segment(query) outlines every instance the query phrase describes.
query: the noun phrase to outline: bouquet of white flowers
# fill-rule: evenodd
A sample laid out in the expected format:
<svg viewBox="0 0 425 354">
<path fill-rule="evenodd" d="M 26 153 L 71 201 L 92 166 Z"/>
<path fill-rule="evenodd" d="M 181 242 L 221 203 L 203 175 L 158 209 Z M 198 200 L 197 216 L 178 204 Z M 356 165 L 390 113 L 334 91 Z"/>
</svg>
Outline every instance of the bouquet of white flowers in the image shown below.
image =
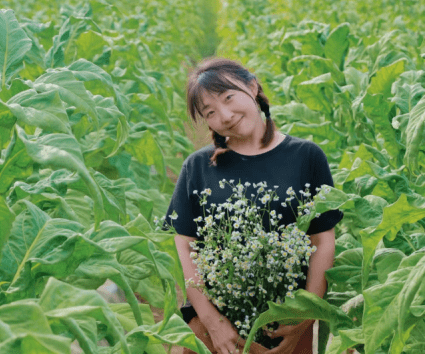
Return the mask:
<svg viewBox="0 0 425 354">
<path fill-rule="evenodd" d="M 286 226 L 279 223 L 283 216 L 270 209 L 271 201 L 279 201 L 276 191 L 278 186 L 268 190 L 267 183 L 261 182 L 253 185 L 257 190 L 257 195 L 252 194 L 250 199 L 246 197 L 247 188 L 251 186 L 250 182 L 234 185 L 234 180 L 221 180 L 220 188 L 226 188 L 226 184 L 232 189 L 232 193 L 225 203 L 217 205 L 213 204 L 206 210 L 207 198 L 212 193 L 210 189 L 194 193 L 199 195 L 200 203 L 204 208 L 204 216 L 193 219 L 198 225 L 197 229 L 200 240 L 190 243 L 193 250 L 191 257 L 196 265 L 202 283 L 196 285 L 192 278 L 186 281 L 186 285 L 199 288 L 218 309 L 225 316 L 233 323 L 242 338 L 246 339 L 257 316 L 268 309 L 267 301 L 283 303 L 286 296 L 292 297 L 293 293 L 306 278 L 304 270 L 308 267 L 308 259 L 315 250 L 306 232 L 311 220 L 319 215 L 315 210 L 315 198 L 324 196 L 318 193 L 312 199 L 309 190 L 310 185 L 306 183 L 306 191 L 300 191 L 302 198 L 298 199 L 292 187 L 287 190 L 287 197 L 282 206 L 287 207 L 295 197 L 298 201 L 296 216 L 297 222 Z M 273 341 L 260 330 L 254 340 L 269 349 L 275 347 L 279 342 Z M 266 231 L 263 225 L 264 217 L 269 220 L 270 227 Z M 173 213 L 172 219 L 178 216 Z"/>
</svg>

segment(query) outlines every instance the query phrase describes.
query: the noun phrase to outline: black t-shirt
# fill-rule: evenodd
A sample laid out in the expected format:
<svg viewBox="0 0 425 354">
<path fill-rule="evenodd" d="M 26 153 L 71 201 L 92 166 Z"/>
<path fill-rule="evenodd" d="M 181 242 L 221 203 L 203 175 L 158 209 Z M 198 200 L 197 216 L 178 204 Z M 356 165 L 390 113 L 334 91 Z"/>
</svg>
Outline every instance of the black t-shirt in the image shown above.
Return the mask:
<svg viewBox="0 0 425 354">
<path fill-rule="evenodd" d="M 326 156 L 320 147 L 313 142 L 288 135 L 286 135 L 284 140 L 273 149 L 262 154 L 250 156 L 240 154 L 234 151 L 230 151 L 218 156 L 217 166 L 211 166 L 210 159 L 214 151 L 214 146 L 210 145 L 195 152 L 186 159 L 182 167 L 165 219 L 168 224 L 172 224 L 178 234 L 200 238 L 197 234 L 197 226 L 193 219 L 203 215 L 203 207 L 199 203 L 199 195 L 204 189 L 211 188 L 211 194 L 208 198 L 208 203 L 205 208 L 209 207 L 211 203 L 222 204 L 233 192 L 227 184 L 223 190 L 219 185 L 219 180 L 235 180 L 234 184 L 248 182 L 252 185 L 247 190 L 247 196 L 257 193 L 253 185 L 262 182 L 267 182 L 267 187 L 274 190 L 274 186 L 278 186 L 276 191 L 280 199 L 271 203 L 271 209 L 275 209 L 277 214 L 282 214 L 281 224 L 287 225 L 296 221 L 295 216 L 289 206 L 284 207 L 280 204 L 288 197 L 286 193 L 288 188 L 292 187 L 298 198 L 301 198 L 300 190 L 305 191 L 305 184 L 310 184 L 309 190 L 313 197 L 316 193 L 316 188 L 324 184 L 333 187 L 333 182 Z M 338 210 L 333 210 L 322 214 L 319 218 L 314 218 L 311 222 L 307 234 L 311 235 L 332 229 L 342 218 L 343 214 Z M 295 198 L 292 202 L 292 209 L 296 212 L 297 203 Z M 170 216 L 174 211 L 178 214 L 177 219 L 171 220 Z M 268 229 L 268 220 L 263 220 L 264 227 Z M 196 190 L 198 194 L 194 194 Z"/>
<path fill-rule="evenodd" d="M 305 190 L 306 183 L 310 184 L 309 190 L 313 197 L 316 193 L 316 188 L 324 184 L 333 186 L 333 182 L 326 156 L 318 145 L 310 141 L 287 135 L 284 140 L 273 149 L 262 154 L 251 156 L 240 154 L 234 151 L 229 151 L 217 157 L 217 166 L 210 165 L 210 158 L 214 152 L 214 146 L 210 145 L 195 152 L 186 159 L 182 167 L 165 219 L 166 223 L 172 224 L 178 234 L 200 238 L 197 234 L 197 226 L 194 219 L 203 215 L 203 208 L 209 208 L 211 203 L 222 204 L 233 193 L 228 185 L 223 189 L 219 187 L 219 181 L 224 180 L 251 184 L 246 195 L 249 197 L 251 193 L 256 195 L 256 190 L 253 185 L 262 182 L 267 182 L 267 187 L 274 190 L 274 186 L 279 186 L 276 190 L 280 200 L 271 203 L 271 209 L 275 209 L 277 214 L 283 214 L 279 224 L 287 225 L 296 221 L 295 215 L 288 206 L 284 208 L 281 204 L 288 196 L 285 192 L 291 186 L 300 200 L 300 190 Z M 311 222 L 307 234 L 311 235 L 332 229 L 343 218 L 343 213 L 337 209 L 322 214 L 319 218 L 314 218 Z M 189 323 L 191 319 L 197 315 L 191 304 L 188 300 L 181 309 L 185 322 Z M 199 194 L 207 188 L 211 188 L 211 194 L 208 198 L 208 204 L 203 207 L 199 203 Z M 178 214 L 177 219 L 171 220 L 170 216 L 174 211 Z M 292 202 L 292 208 L 296 212 L 297 203 L 295 198 Z M 263 222 L 264 227 L 268 229 L 268 221 L 266 218 Z M 305 289 L 305 280 L 298 285 Z M 308 269 L 302 269 L 306 275 Z"/>
</svg>

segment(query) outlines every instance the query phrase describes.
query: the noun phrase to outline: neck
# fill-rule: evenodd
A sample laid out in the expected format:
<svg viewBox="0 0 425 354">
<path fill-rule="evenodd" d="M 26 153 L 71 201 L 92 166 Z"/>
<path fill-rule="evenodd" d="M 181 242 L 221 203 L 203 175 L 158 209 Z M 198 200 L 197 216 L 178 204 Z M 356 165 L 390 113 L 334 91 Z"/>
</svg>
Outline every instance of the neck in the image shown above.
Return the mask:
<svg viewBox="0 0 425 354">
<path fill-rule="evenodd" d="M 261 147 L 261 139 L 264 134 L 263 131 L 261 136 L 256 138 L 257 139 L 252 141 L 250 140 L 244 140 L 238 144 L 233 141 L 227 143 L 228 148 L 238 153 L 245 155 L 257 155 L 269 151 L 273 149 L 284 139 L 284 135 L 276 131 L 270 143 L 265 147 Z"/>
</svg>

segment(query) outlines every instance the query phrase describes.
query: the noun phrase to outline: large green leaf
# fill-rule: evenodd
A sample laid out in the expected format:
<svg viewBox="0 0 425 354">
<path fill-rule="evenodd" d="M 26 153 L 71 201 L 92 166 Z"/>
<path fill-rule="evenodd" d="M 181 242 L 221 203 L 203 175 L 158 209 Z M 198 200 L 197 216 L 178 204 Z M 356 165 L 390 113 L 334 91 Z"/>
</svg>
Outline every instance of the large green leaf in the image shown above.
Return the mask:
<svg viewBox="0 0 425 354">
<path fill-rule="evenodd" d="M 71 171 L 78 172 L 86 184 L 90 194 L 95 204 L 95 215 L 96 225 L 98 225 L 102 219 L 104 214 L 102 196 L 96 183 L 84 164 L 84 160 L 78 143 L 73 136 L 62 134 L 51 134 L 39 137 L 29 138 L 21 128 L 17 127 L 18 134 L 21 141 L 25 144 L 28 155 L 37 163 L 59 169 L 65 168 Z"/>
<path fill-rule="evenodd" d="M 36 281 L 36 275 L 41 269 L 32 270 L 30 265 L 41 261 L 47 264 L 46 271 L 49 266 L 54 275 L 63 276 L 72 271 L 78 264 L 83 259 L 95 251 L 95 244 L 91 248 L 86 246 L 86 252 L 75 253 L 78 248 L 75 244 L 75 235 L 82 230 L 82 226 L 69 220 L 61 219 L 52 219 L 45 213 L 31 203 L 24 200 L 27 209 L 17 216 L 13 224 L 10 236 L 2 251 L 2 257 L 0 263 L 0 279 L 8 285 L 6 294 L 11 298 L 23 298 L 35 295 L 34 285 Z M 74 253 L 75 258 L 71 262 L 59 264 L 67 258 Z M 66 274 L 61 274 L 64 270 Z"/>
<path fill-rule="evenodd" d="M 181 346 L 194 351 L 200 354 L 209 354 L 210 352 L 202 341 L 194 335 L 193 331 L 190 328 L 179 316 L 173 315 L 164 327 L 162 321 L 152 326 L 148 325 L 139 326 L 126 335 L 128 343 L 135 349 L 141 346 L 145 337 L 149 338 L 149 343 L 154 344 L 166 343 L 167 344 Z"/>
<path fill-rule="evenodd" d="M 124 335 L 124 331 L 120 323 L 114 314 L 109 308 L 105 300 L 95 290 L 84 290 L 59 281 L 52 277 L 48 281 L 44 290 L 40 297 L 39 304 L 44 311 L 54 332 L 59 333 L 68 332 L 79 341 L 80 346 L 88 353 L 97 352 L 96 320 L 107 326 L 105 333 L 113 338 L 114 344 L 119 342 L 124 353 L 130 354 Z"/>
<path fill-rule="evenodd" d="M 0 231 L 0 253 L 9 236 L 15 216 L 13 212 L 9 209 L 9 207 L 6 202 L 4 197 L 0 195 L 0 226 L 1 224 Z M 0 255 L 0 262 L 1 260 L 1 253 Z"/>
<path fill-rule="evenodd" d="M 5 148 L 10 139 L 11 135 L 11 131 L 16 121 L 16 119 L 10 110 L 10 108 L 0 100 L 0 149 L 1 149 Z"/>
<path fill-rule="evenodd" d="M 423 289 L 423 280 L 425 269 L 424 265 L 425 261 L 424 253 L 420 252 L 405 259 L 400 265 L 398 270 L 389 274 L 387 281 L 381 285 L 375 286 L 364 291 L 365 304 L 365 308 L 363 321 L 366 353 L 371 354 L 376 351 L 387 337 L 394 335 L 392 341 L 390 353 L 401 353 L 405 343 L 410 333 L 421 317 L 414 313 L 413 305 L 423 303 L 425 296 Z"/>
<path fill-rule="evenodd" d="M 342 23 L 332 30 L 327 39 L 324 50 L 326 57 L 332 59 L 339 69 L 343 71 L 344 65 L 344 59 L 347 54 L 349 45 L 348 35 L 349 35 L 349 23 Z"/>
<path fill-rule="evenodd" d="M 418 160 L 421 156 L 423 158 L 424 151 L 422 151 L 422 156 L 419 151 L 423 150 L 423 141 L 425 137 L 425 95 L 415 106 L 410 113 L 408 124 L 406 130 L 406 152 L 404 158 L 405 164 L 413 171 L 418 169 Z"/>
<path fill-rule="evenodd" d="M 393 83 L 405 70 L 406 60 L 401 59 L 387 66 L 382 68 L 377 71 L 376 76 L 371 79 L 371 83 L 368 88 L 368 92 L 373 95 L 374 94 L 382 94 L 385 100 L 391 95 L 391 87 Z"/>
<path fill-rule="evenodd" d="M 12 98 L 7 103 L 11 111 L 17 119 L 19 124 L 24 125 L 24 124 L 39 127 L 45 130 L 45 131 L 66 133 L 70 134 L 71 130 L 68 117 L 59 96 L 57 92 L 51 91 L 44 93 L 38 94 L 33 90 L 29 90 L 20 93 Z"/>
<path fill-rule="evenodd" d="M 24 144 L 17 136 L 16 130 L 15 130 L 6 150 L 4 150 L 4 154 L 0 160 L 0 194 L 5 194 L 15 180 L 21 180 L 26 178 L 31 175 L 33 168 L 31 158 L 27 152 Z"/>
<path fill-rule="evenodd" d="M 32 42 L 21 28 L 20 28 L 13 11 L 2 9 L 0 11 L 0 33 L 2 34 L 0 37 L 0 65 L 1 89 L 4 89 L 6 85 L 10 80 L 12 76 L 16 71 L 17 67 L 22 61 L 26 53 L 32 47 Z"/>
<path fill-rule="evenodd" d="M 407 71 L 401 74 L 398 79 L 394 83 L 392 89 L 394 96 L 391 100 L 399 107 L 402 114 L 409 113 L 416 105 L 421 98 L 425 93 L 425 72 L 421 70 L 417 71 Z"/>
<path fill-rule="evenodd" d="M 89 30 L 89 31 L 82 33 L 75 42 L 75 45 L 77 50 L 78 56 L 84 58 L 88 60 L 93 60 L 95 56 L 101 54 L 103 50 L 104 46 L 109 46 L 108 42 L 104 39 L 102 35 L 96 32 Z"/>
<path fill-rule="evenodd" d="M 116 99 L 116 104 L 120 111 L 126 116 L 128 116 L 131 110 L 128 102 L 128 98 L 124 95 L 122 91 L 115 86 L 109 73 L 91 62 L 84 59 L 80 59 L 69 65 L 65 70 L 70 70 L 78 80 L 86 82 L 88 89 L 92 91 L 95 94 L 100 94 L 104 96 L 109 96 L 110 94 L 114 94 Z"/>
<path fill-rule="evenodd" d="M 94 102 L 87 92 L 84 85 L 81 81 L 78 81 L 70 71 L 51 71 L 43 75 L 36 79 L 33 85 L 34 89 L 40 92 L 46 92 L 54 90 L 58 92 L 60 99 L 69 105 L 75 107 L 75 113 L 81 112 L 87 114 L 97 126 L 98 124 L 98 120 Z"/>
<path fill-rule="evenodd" d="M 125 144 L 125 149 L 142 164 L 155 167 L 157 173 L 161 175 L 165 181 L 166 173 L 163 155 L 162 151 L 151 132 L 147 130 L 142 132 L 134 133 L 130 136 L 129 144 Z"/>
<path fill-rule="evenodd" d="M 278 120 L 282 119 L 284 123 L 288 122 L 292 122 L 301 121 L 305 123 L 320 123 L 320 116 L 319 112 L 314 111 L 309 108 L 304 104 L 293 102 L 280 106 L 275 106 L 271 107 L 271 113 L 274 119 Z"/>
<path fill-rule="evenodd" d="M 0 326 L 1 330 L 0 339 L 0 352 L 5 353 L 28 354 L 26 353 L 43 354 L 71 354 L 71 340 L 63 336 L 53 334 L 46 317 L 41 307 L 34 302 L 18 302 L 16 303 L 0 306 Z"/>
<path fill-rule="evenodd" d="M 299 288 L 295 293 L 295 298 L 286 297 L 284 304 L 279 305 L 270 301 L 268 303 L 269 309 L 258 317 L 254 323 L 252 328 L 249 333 L 244 349 L 244 353 L 247 353 L 250 346 L 254 338 L 255 333 L 266 324 L 276 321 L 285 321 L 285 323 L 291 323 L 291 321 L 298 321 L 308 319 L 319 319 L 329 323 L 332 333 L 337 334 L 337 329 L 350 329 L 353 325 L 352 320 L 340 309 L 330 304 L 316 295 Z"/>
<path fill-rule="evenodd" d="M 288 71 L 294 74 L 298 74 L 302 71 L 303 75 L 307 74 L 307 78 L 314 78 L 327 73 L 330 73 L 334 81 L 340 85 L 344 85 L 344 74 L 340 71 L 336 65 L 331 59 L 327 59 L 322 57 L 311 55 L 303 55 L 291 59 L 288 63 Z"/>
<path fill-rule="evenodd" d="M 75 40 L 79 37 L 80 34 L 91 28 L 100 31 L 100 29 L 94 21 L 88 17 L 82 16 L 78 17 L 70 15 L 63 23 L 57 35 L 53 37 L 53 45 L 47 52 L 45 56 L 45 66 L 52 68 L 60 66 L 64 66 L 65 62 L 70 62 L 74 60 L 76 55 L 76 48 L 74 45 Z"/>
<path fill-rule="evenodd" d="M 425 199 L 418 196 L 408 196 L 403 193 L 396 202 L 388 206 L 383 209 L 382 221 L 375 227 L 372 226 L 365 229 L 360 232 L 362 240 L 364 258 L 363 261 L 363 287 L 365 286 L 368 278 L 373 255 L 378 244 L 384 236 L 390 240 L 394 240 L 396 237 L 398 232 L 404 223 L 413 223 L 421 219 L 425 218 Z"/>
<path fill-rule="evenodd" d="M 372 95 L 367 93 L 362 100 L 363 104 L 363 109 L 367 117 L 371 119 L 375 126 L 375 134 L 379 133 L 384 137 L 385 141 L 384 145 L 386 149 L 389 153 L 394 159 L 394 165 L 396 162 L 398 157 L 399 149 L 399 144 L 396 138 L 395 130 L 394 130 L 389 119 L 389 113 L 391 109 L 390 103 L 386 99 L 384 95 L 380 94 L 376 94 Z"/>
<path fill-rule="evenodd" d="M 356 329 L 339 330 L 339 336 L 333 337 L 328 349 L 327 354 L 339 354 L 343 353 L 348 349 L 358 344 L 364 344 L 363 332 L 361 328 L 354 328 Z"/>
<path fill-rule="evenodd" d="M 297 95 L 310 109 L 325 112 L 326 114 L 330 114 L 332 110 L 333 102 L 333 81 L 332 77 L 330 73 L 326 73 L 307 81 L 302 82 L 296 87 L 296 91 Z"/>
</svg>

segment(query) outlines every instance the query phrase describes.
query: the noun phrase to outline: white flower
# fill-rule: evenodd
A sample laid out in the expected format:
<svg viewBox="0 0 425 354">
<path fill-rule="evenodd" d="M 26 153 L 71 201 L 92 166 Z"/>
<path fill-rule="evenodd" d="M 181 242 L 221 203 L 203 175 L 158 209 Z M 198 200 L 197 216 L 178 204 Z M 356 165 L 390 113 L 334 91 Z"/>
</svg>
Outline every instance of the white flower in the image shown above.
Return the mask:
<svg viewBox="0 0 425 354">
<path fill-rule="evenodd" d="M 194 194 L 198 194 L 198 190 L 194 190 L 193 193 Z"/>
<path fill-rule="evenodd" d="M 173 211 L 173 212 L 170 216 L 169 214 L 170 219 L 175 220 L 179 217 L 178 216 L 176 212 L 177 211 Z"/>
</svg>

